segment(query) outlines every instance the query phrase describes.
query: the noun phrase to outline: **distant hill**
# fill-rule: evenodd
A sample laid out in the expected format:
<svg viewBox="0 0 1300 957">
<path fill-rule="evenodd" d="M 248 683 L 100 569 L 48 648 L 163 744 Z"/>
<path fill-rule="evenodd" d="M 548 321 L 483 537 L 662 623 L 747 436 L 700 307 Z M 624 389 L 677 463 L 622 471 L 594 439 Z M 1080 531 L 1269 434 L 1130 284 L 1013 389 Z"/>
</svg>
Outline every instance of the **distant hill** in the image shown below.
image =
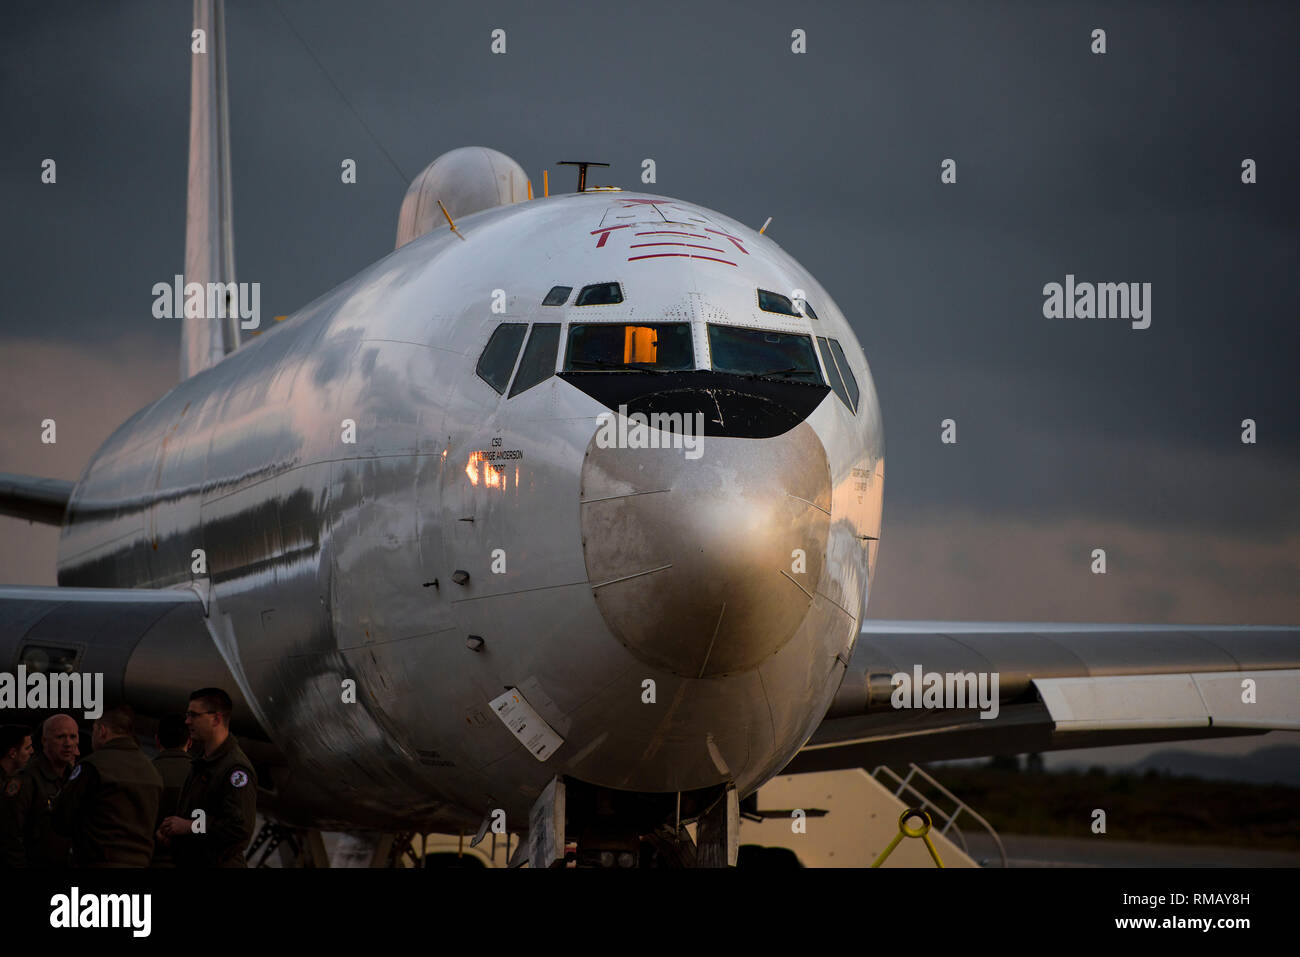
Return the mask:
<svg viewBox="0 0 1300 957">
<path fill-rule="evenodd" d="M 1264 782 L 1295 781 L 1300 763 L 1300 747 L 1284 746 L 1265 748 L 1249 756 L 1218 757 L 1169 749 L 1126 769 L 1055 770 L 1050 772 L 1028 772 L 995 765 L 935 768 L 936 776 L 950 791 L 984 817 L 1001 833 L 1102 839 L 1090 830 L 1097 808 L 1106 811 L 1106 836 L 1120 840 L 1300 851 L 1300 785 Z M 940 807 L 951 804 L 940 795 L 925 794 Z"/>
<path fill-rule="evenodd" d="M 1300 747 L 1282 745 L 1263 748 L 1244 756 L 1223 756 L 1206 754 L 1171 748 L 1154 753 L 1126 769 L 1137 774 L 1152 770 L 1174 775 L 1194 777 L 1210 780 L 1228 780 L 1258 784 L 1280 784 L 1300 788 Z"/>
</svg>

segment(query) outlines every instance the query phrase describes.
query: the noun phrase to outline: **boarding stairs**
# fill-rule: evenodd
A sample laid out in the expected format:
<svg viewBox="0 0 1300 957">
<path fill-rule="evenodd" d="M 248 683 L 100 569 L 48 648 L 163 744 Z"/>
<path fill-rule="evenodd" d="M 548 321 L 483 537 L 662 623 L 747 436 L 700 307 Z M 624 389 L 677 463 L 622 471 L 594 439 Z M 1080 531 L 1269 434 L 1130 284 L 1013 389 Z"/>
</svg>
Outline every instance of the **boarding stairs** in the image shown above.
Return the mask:
<svg viewBox="0 0 1300 957">
<path fill-rule="evenodd" d="M 990 823 L 953 794 L 930 774 L 914 763 L 909 763 L 906 777 L 901 777 L 887 765 L 879 765 L 871 773 L 872 778 L 892 790 L 893 795 L 908 806 L 928 810 L 935 820 L 938 834 L 948 837 L 951 831 L 964 854 L 970 855 L 966 837 L 956 820 L 964 814 L 991 835 L 1000 857 L 1000 866 L 1004 868 L 1008 866 L 1006 853 L 1000 838 Z M 939 806 L 939 798 L 949 803 L 949 810 Z M 978 862 L 982 866 L 990 866 L 987 860 Z"/>
</svg>

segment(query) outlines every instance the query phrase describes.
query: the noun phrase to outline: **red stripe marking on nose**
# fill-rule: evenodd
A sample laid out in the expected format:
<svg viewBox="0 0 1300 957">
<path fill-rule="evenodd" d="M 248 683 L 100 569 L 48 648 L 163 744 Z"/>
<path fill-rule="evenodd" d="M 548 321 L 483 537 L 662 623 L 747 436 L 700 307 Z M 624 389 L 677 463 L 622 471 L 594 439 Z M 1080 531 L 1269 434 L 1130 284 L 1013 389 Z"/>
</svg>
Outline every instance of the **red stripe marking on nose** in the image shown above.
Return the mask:
<svg viewBox="0 0 1300 957">
<path fill-rule="evenodd" d="M 687 253 L 661 253 L 657 254 L 650 254 L 633 257 L 629 257 L 627 261 L 634 261 L 643 259 L 677 257 L 699 259 L 718 262 L 729 265 L 736 266 L 736 263 L 711 257 L 700 256 Z"/>
<path fill-rule="evenodd" d="M 688 244 L 673 242 L 656 242 L 652 243 L 631 244 L 629 248 L 639 248 L 659 246 L 681 246 L 679 247 L 702 249 L 720 253 L 724 252 L 724 250 L 713 247 L 696 244 Z"/>
</svg>

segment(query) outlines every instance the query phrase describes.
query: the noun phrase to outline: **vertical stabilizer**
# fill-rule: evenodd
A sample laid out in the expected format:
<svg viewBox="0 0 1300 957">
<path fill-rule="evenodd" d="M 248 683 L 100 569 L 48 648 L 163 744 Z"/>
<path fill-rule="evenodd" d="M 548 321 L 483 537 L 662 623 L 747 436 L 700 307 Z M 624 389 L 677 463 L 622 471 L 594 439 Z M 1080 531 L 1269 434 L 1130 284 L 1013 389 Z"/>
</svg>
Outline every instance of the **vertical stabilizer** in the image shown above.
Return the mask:
<svg viewBox="0 0 1300 957">
<path fill-rule="evenodd" d="M 191 37 L 191 99 L 184 283 L 201 283 L 204 290 L 204 318 L 183 318 L 180 369 L 181 380 L 215 364 L 239 345 L 239 323 L 236 306 L 231 187 L 223 0 L 194 0 L 194 31 L 202 31 L 202 52 L 193 52 L 200 42 L 196 34 Z M 209 317 L 208 283 L 230 283 L 224 318 Z"/>
</svg>

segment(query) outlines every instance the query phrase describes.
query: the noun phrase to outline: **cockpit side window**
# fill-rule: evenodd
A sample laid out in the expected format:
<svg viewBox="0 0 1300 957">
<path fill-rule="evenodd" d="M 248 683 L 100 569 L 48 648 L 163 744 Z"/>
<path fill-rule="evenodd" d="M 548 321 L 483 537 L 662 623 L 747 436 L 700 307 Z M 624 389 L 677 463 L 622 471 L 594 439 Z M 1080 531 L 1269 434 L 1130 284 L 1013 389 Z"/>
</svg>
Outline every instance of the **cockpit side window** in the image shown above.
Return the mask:
<svg viewBox="0 0 1300 957">
<path fill-rule="evenodd" d="M 757 329 L 710 324 L 708 330 L 713 371 L 822 384 L 822 378 L 810 336 Z"/>
<path fill-rule="evenodd" d="M 812 306 L 807 300 L 800 300 L 803 309 L 808 318 L 815 321 L 819 321 L 819 318 Z"/>
<path fill-rule="evenodd" d="M 25 645 L 19 655 L 18 664 L 25 667 L 26 672 L 52 675 L 74 673 L 82 652 L 77 647 L 58 646 L 37 642 Z"/>
<path fill-rule="evenodd" d="M 781 294 L 766 290 L 757 290 L 759 308 L 764 311 L 800 318 L 803 317 L 795 308 L 791 299 Z"/>
<path fill-rule="evenodd" d="M 581 289 L 575 301 L 575 306 L 583 306 L 604 305 L 622 303 L 624 299 L 620 284 L 616 282 L 607 282 L 585 286 Z"/>
<path fill-rule="evenodd" d="M 476 374 L 491 386 L 499 394 L 504 392 L 508 384 L 527 329 L 527 323 L 503 323 L 495 329 L 477 363 Z"/>
<path fill-rule="evenodd" d="M 560 323 L 534 323 L 532 330 L 510 393 L 511 398 L 538 384 L 553 375 L 561 328 Z"/>
<path fill-rule="evenodd" d="M 837 396 L 851 411 L 855 411 L 853 404 L 850 400 L 831 348 L 827 338 L 818 337 L 822 356 L 832 388 Z"/>
<path fill-rule="evenodd" d="M 860 395 L 858 385 L 839 342 L 830 338 L 829 342 L 852 403 L 852 408 L 856 411 Z"/>
<path fill-rule="evenodd" d="M 549 306 L 563 306 L 567 301 L 569 296 L 572 292 L 572 287 L 558 285 L 552 287 L 542 302 L 542 305 Z"/>
<path fill-rule="evenodd" d="M 565 366 L 566 371 L 679 371 L 694 369 L 691 326 L 687 323 L 649 323 L 643 324 L 593 323 L 570 325 Z"/>
</svg>

